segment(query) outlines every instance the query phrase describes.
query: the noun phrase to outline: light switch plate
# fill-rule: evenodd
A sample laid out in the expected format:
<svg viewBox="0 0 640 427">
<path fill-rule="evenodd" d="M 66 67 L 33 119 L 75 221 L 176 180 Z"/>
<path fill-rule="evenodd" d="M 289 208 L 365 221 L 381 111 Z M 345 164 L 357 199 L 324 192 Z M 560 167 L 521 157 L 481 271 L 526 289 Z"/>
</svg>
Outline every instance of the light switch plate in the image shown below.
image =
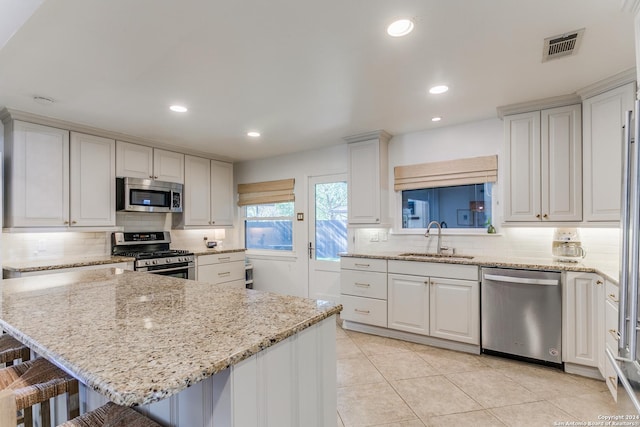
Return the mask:
<svg viewBox="0 0 640 427">
<path fill-rule="evenodd" d="M 304 219 L 304 213 L 300 212 L 298 213 L 297 214 L 297 220 L 299 221 L 303 221 Z"/>
</svg>

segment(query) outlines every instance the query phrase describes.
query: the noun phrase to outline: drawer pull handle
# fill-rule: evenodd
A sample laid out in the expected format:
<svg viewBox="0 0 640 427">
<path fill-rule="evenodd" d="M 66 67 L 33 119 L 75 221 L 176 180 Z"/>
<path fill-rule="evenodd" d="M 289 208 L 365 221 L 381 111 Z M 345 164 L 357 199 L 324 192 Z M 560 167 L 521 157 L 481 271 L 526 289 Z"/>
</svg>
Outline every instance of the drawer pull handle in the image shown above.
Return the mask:
<svg viewBox="0 0 640 427">
<path fill-rule="evenodd" d="M 355 286 L 363 287 L 367 287 L 366 288 L 370 287 L 370 284 L 368 283 L 363 283 L 355 282 Z"/>
<path fill-rule="evenodd" d="M 371 313 L 369 312 L 371 311 L 367 310 L 354 309 L 354 310 L 356 313 L 365 314 L 367 315 Z"/>
<path fill-rule="evenodd" d="M 617 330 L 613 329 L 609 329 L 609 331 L 608 332 L 613 336 L 615 340 L 619 341 L 620 339 L 620 335 Z"/>
<path fill-rule="evenodd" d="M 218 273 L 218 275 L 219 277 L 228 276 L 230 275 L 230 272 L 222 272 Z"/>
<path fill-rule="evenodd" d="M 370 264 L 355 263 L 355 266 L 358 267 L 369 268 L 370 266 Z"/>
<path fill-rule="evenodd" d="M 225 262 L 230 260 L 230 257 L 220 257 L 217 259 L 221 262 Z"/>
<path fill-rule="evenodd" d="M 617 300 L 615 294 L 609 294 L 608 296 L 613 302 L 617 303 L 619 302 L 618 298 Z"/>
<path fill-rule="evenodd" d="M 613 388 L 617 390 L 617 387 L 618 383 L 617 382 L 617 378 L 613 376 L 609 376 L 608 379 L 611 384 Z"/>
</svg>

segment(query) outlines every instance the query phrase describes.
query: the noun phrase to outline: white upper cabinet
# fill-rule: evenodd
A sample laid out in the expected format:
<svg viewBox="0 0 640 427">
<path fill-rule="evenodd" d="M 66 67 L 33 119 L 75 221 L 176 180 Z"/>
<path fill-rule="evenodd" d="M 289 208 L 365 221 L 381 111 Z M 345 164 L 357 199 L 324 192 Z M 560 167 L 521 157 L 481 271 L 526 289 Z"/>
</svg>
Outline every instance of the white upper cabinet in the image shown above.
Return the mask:
<svg viewBox="0 0 640 427">
<path fill-rule="evenodd" d="M 71 133 L 70 166 L 70 226 L 116 226 L 115 185 L 115 150 L 115 140 L 73 132 Z"/>
<path fill-rule="evenodd" d="M 382 131 L 346 138 L 348 145 L 348 224 L 381 224 L 389 221 L 388 216 L 388 143 L 390 135 Z"/>
<path fill-rule="evenodd" d="M 221 226 L 233 226 L 234 210 L 235 206 L 234 202 L 233 181 L 233 164 L 229 163 L 211 160 L 211 219 L 212 225 Z"/>
<path fill-rule="evenodd" d="M 185 155 L 184 219 L 184 226 L 233 226 L 234 211 L 233 198 L 233 164 L 221 162 L 193 156 Z"/>
<path fill-rule="evenodd" d="M 5 122 L 5 187 L 6 195 L 4 227 L 58 227 L 67 225 L 69 217 L 69 131 L 19 121 Z"/>
<path fill-rule="evenodd" d="M 153 179 L 170 182 L 184 183 L 184 154 L 164 150 L 121 141 L 117 141 L 116 152 L 117 159 L 116 164 L 116 175 L 122 177 L 130 177 L 148 179 Z"/>
<path fill-rule="evenodd" d="M 584 220 L 590 222 L 608 221 L 619 222 L 620 216 L 621 195 L 622 153 L 623 123 L 625 111 L 632 110 L 635 96 L 635 83 L 633 82 L 587 99 L 583 103 L 583 154 L 584 176 Z"/>
<path fill-rule="evenodd" d="M 73 132 L 70 139 L 68 131 L 19 121 L 11 121 L 5 124 L 5 144 L 7 163 L 6 186 L 5 227 L 115 227 L 115 140 Z"/>
<path fill-rule="evenodd" d="M 581 133 L 581 105 L 567 106 L 520 114 L 505 116 L 505 222 L 548 222 L 567 221 L 578 222 L 582 220 L 582 172 Z"/>
</svg>

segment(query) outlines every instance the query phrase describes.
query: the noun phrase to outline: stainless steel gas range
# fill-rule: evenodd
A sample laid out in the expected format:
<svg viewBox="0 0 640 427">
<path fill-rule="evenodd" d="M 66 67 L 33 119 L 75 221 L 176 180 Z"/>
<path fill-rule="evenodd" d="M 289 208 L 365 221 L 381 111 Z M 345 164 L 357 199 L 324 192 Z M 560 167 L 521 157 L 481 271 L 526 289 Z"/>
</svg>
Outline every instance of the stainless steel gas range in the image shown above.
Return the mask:
<svg viewBox="0 0 640 427">
<path fill-rule="evenodd" d="M 162 232 L 116 232 L 111 235 L 112 255 L 135 257 L 134 270 L 144 272 L 193 280 L 195 279 L 195 257 L 193 253 L 186 250 L 180 250 L 170 249 L 171 237 L 168 231 Z"/>
</svg>

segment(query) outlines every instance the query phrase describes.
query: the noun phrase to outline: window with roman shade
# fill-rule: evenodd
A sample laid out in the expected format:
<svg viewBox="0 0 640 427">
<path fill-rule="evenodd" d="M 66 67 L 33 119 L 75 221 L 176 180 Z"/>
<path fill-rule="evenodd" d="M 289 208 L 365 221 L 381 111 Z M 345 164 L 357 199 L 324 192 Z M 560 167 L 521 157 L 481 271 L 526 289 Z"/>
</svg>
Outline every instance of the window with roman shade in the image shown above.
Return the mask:
<svg viewBox="0 0 640 427">
<path fill-rule="evenodd" d="M 425 229 L 432 221 L 436 221 L 442 228 L 474 229 L 489 228 L 492 222 L 492 184 L 497 181 L 497 156 L 488 156 L 394 167 L 394 190 L 399 193 L 398 229 Z"/>
<path fill-rule="evenodd" d="M 497 156 L 489 156 L 461 159 L 404 166 L 398 166 L 394 168 L 394 190 L 397 191 L 427 188 L 454 186 L 473 184 L 479 184 L 497 181 Z"/>
<path fill-rule="evenodd" d="M 243 207 L 244 216 L 245 248 L 255 250 L 278 251 L 293 251 L 294 195 L 294 179 L 281 180 L 261 182 L 238 185 L 238 205 Z"/>
<path fill-rule="evenodd" d="M 294 191 L 295 180 L 293 179 L 287 179 L 244 184 L 238 184 L 238 206 L 243 206 L 261 204 L 272 203 L 291 202 L 295 200 Z"/>
</svg>

